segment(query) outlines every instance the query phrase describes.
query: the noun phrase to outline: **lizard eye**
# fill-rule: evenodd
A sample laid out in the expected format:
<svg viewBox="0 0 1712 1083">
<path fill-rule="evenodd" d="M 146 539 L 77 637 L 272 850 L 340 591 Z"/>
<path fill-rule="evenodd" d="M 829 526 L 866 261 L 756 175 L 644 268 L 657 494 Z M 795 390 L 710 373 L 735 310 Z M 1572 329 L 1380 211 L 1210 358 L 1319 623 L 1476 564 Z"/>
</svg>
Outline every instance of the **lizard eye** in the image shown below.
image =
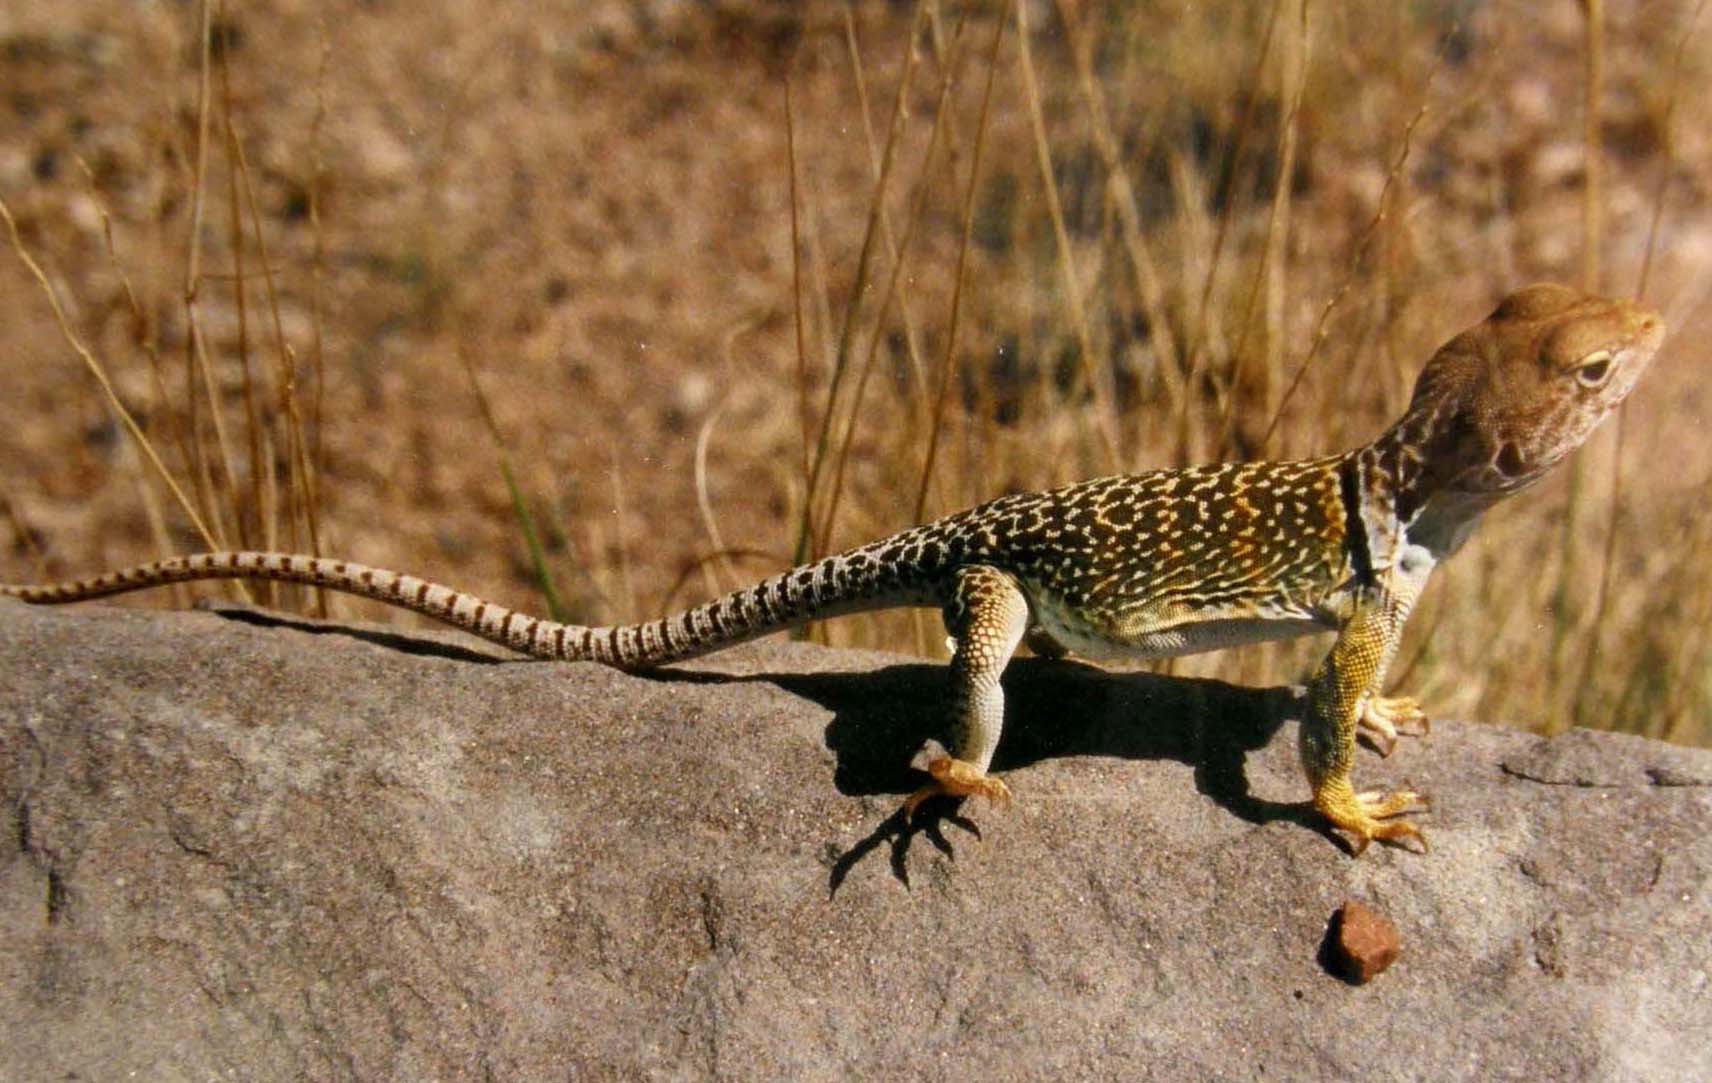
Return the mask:
<svg viewBox="0 0 1712 1083">
<path fill-rule="evenodd" d="M 1609 350 L 1600 350 L 1587 355 L 1576 369 L 1576 378 L 1585 387 L 1593 388 L 1602 384 L 1610 372 L 1612 356 Z"/>
</svg>

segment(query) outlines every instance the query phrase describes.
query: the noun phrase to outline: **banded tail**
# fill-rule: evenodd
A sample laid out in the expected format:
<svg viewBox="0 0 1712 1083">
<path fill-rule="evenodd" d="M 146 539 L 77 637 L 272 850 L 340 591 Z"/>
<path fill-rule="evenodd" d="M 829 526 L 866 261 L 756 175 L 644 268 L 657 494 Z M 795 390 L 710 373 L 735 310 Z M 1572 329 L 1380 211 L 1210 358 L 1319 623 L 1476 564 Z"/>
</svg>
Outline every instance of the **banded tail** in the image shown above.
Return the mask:
<svg viewBox="0 0 1712 1083">
<path fill-rule="evenodd" d="M 544 660 L 593 661 L 621 668 L 643 668 L 683 660 L 821 618 L 901 605 L 930 604 L 938 597 L 931 584 L 902 575 L 888 548 L 909 542 L 920 529 L 781 573 L 702 605 L 657 620 L 606 627 L 571 625 L 534 617 L 418 577 L 346 561 L 295 554 L 248 551 L 217 552 L 175 557 L 79 580 L 47 585 L 0 584 L 0 594 L 35 604 L 64 604 L 192 580 L 221 579 L 274 580 L 340 591 L 419 612 L 520 653 Z"/>
</svg>

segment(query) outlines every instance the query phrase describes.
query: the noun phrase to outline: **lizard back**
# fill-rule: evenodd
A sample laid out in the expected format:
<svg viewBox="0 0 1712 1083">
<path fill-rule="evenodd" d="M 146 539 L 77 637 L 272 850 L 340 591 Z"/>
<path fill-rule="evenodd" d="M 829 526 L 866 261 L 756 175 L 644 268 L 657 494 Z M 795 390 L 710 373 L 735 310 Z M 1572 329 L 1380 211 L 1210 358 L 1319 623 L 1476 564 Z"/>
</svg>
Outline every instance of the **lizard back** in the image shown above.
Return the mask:
<svg viewBox="0 0 1712 1083">
<path fill-rule="evenodd" d="M 1052 490 L 1004 497 L 934 524 L 962 542 L 956 564 L 990 564 L 1013 575 L 1029 598 L 1038 625 L 1065 648 L 1093 657 L 1176 655 L 1266 639 L 1284 638 L 1333 627 L 1341 599 L 1362 555 L 1350 547 L 1363 533 L 1351 525 L 1358 513 L 1346 456 L 1304 461 L 1216 464 L 1096 479 Z"/>
</svg>

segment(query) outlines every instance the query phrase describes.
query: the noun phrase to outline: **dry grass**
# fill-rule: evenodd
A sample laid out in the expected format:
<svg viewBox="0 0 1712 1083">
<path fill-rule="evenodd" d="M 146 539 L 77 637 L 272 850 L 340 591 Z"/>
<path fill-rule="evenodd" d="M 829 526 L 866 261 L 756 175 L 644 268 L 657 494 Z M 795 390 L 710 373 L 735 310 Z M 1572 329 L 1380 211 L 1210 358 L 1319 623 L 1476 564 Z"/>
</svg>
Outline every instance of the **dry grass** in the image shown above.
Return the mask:
<svg viewBox="0 0 1712 1083">
<path fill-rule="evenodd" d="M 644 616 L 808 554 L 829 551 L 1015 489 L 1212 458 L 1317 455 L 1370 439 L 1395 415 L 1429 352 L 1519 282 L 1552 277 L 1647 294 L 1674 327 L 1672 343 L 1625 413 L 1546 486 L 1498 510 L 1427 595 L 1397 673 L 1439 713 L 1549 728 L 1576 722 L 1712 744 L 1709 448 L 1691 348 L 1707 331 L 1712 50 L 1691 2 L 1617 11 L 1573 3 L 1461 5 L 1311 4 L 1140 6 L 1026 0 L 992 5 L 597 2 L 546 17 L 530 4 L 152 7 L 96 0 L 0 15 L 8 93 L 0 110 L 0 193 L 42 280 L 19 258 L 0 261 L 9 392 L 0 398 L 6 579 L 79 573 L 213 542 L 314 548 L 436 576 L 512 604 L 544 609 L 540 585 L 556 580 L 565 612 L 586 619 Z M 1252 683 L 1299 678 L 1319 642 L 1188 659 L 1177 670 Z M 935 651 L 934 621 L 893 613 L 827 626 L 833 642 Z M 335 612 L 384 612 L 330 597 Z"/>
</svg>

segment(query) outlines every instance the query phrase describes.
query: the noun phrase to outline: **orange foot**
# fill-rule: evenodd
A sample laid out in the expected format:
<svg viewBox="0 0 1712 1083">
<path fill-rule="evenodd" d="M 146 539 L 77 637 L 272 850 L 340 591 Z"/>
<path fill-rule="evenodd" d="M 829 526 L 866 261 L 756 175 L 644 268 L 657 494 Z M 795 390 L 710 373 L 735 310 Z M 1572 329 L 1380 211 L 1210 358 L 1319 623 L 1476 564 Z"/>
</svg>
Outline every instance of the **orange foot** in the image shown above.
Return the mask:
<svg viewBox="0 0 1712 1083">
<path fill-rule="evenodd" d="M 999 806 L 1007 805 L 1011 797 L 1009 788 L 1002 780 L 988 775 L 973 764 L 948 757 L 938 757 L 929 761 L 927 769 L 934 781 L 918 789 L 905 801 L 903 809 L 906 820 L 912 818 L 921 803 L 931 797 L 939 795 L 956 796 L 983 796 Z"/>
<path fill-rule="evenodd" d="M 1408 812 L 1426 811 L 1429 802 L 1420 795 L 1409 790 L 1385 795 L 1375 791 L 1351 794 L 1345 789 L 1341 798 L 1328 795 L 1315 801 L 1316 806 L 1337 828 L 1354 836 L 1355 853 L 1359 856 L 1373 839 L 1395 844 L 1410 840 L 1419 843 L 1422 853 L 1428 849 L 1426 838 L 1415 824 L 1406 820 L 1389 819 Z"/>
</svg>

